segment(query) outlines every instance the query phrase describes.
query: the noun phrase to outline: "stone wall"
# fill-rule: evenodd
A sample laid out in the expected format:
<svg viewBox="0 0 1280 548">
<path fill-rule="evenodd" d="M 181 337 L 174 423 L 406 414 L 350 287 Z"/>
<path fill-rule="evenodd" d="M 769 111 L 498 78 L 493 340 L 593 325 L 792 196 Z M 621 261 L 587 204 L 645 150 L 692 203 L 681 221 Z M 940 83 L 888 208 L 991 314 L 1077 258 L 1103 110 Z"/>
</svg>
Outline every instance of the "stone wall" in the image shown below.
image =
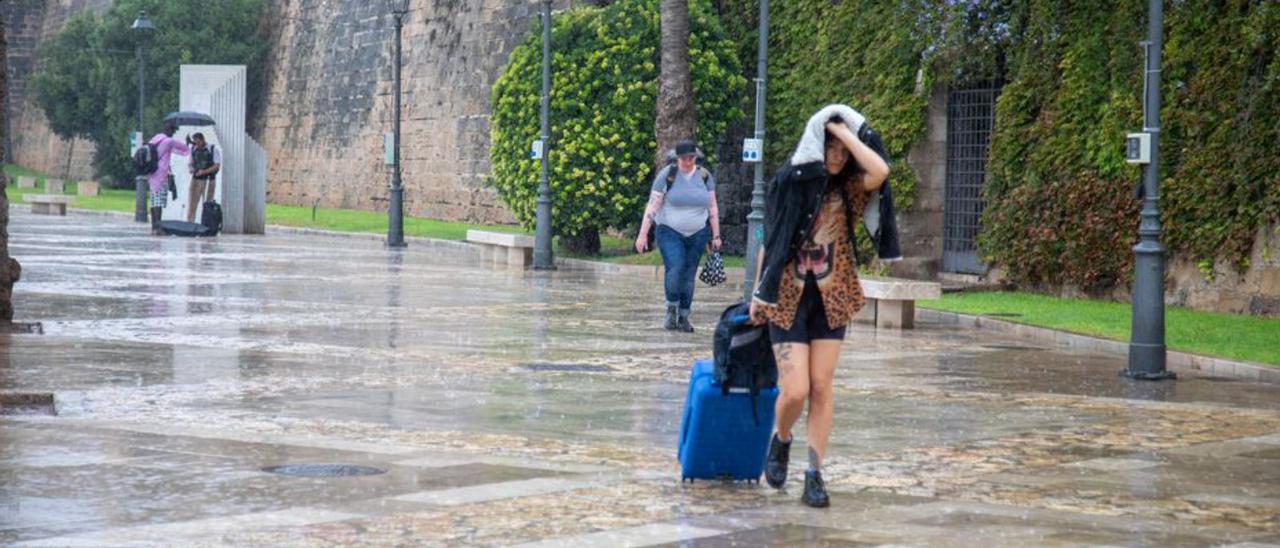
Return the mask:
<svg viewBox="0 0 1280 548">
<path fill-rule="evenodd" d="M 92 177 L 93 144 L 83 140 L 64 140 L 56 136 L 48 127 L 43 111 L 36 105 L 27 85 L 31 74 L 40 67 L 39 53 L 42 45 L 56 36 L 70 16 L 87 9 L 103 12 L 110 6 L 112 0 L 8 0 L 0 3 L 0 17 L 4 18 L 9 34 L 7 93 L 5 107 L 9 115 L 7 130 L 6 161 L 65 178 L 84 179 Z"/>
<path fill-rule="evenodd" d="M 1211 276 L 1203 272 L 1191 261 L 1175 257 L 1168 266 L 1166 301 L 1173 305 L 1226 313 L 1280 316 L 1280 224 L 1273 223 L 1258 229 L 1254 247 L 1249 258 L 1249 267 L 1241 272 L 1223 260 L 1214 266 Z"/>
<path fill-rule="evenodd" d="M 917 279 L 935 279 L 941 266 L 943 251 L 943 231 L 946 175 L 947 127 L 947 91 L 945 87 L 939 86 L 934 89 L 928 106 L 926 134 L 923 139 L 912 146 L 908 153 L 907 161 L 917 178 L 915 201 L 912 208 L 899 214 L 900 241 L 904 260 L 891 264 L 891 273 L 896 276 Z"/>
<path fill-rule="evenodd" d="M 250 130 L 268 150 L 268 201 L 278 203 L 378 210 L 386 208 L 391 171 L 383 164 L 382 135 L 392 130 L 392 85 L 393 23 L 384 3 L 346 2 L 336 4 L 317 0 L 272 0 L 274 46 L 269 61 L 261 119 L 250 121 Z M 513 48 L 539 20 L 539 2 L 527 0 L 411 0 L 403 31 L 403 74 L 402 159 L 406 212 L 415 216 L 489 223 L 515 222 L 484 180 L 489 171 L 489 96 L 491 87 Z M 588 2 L 557 0 L 555 9 Z"/>
</svg>

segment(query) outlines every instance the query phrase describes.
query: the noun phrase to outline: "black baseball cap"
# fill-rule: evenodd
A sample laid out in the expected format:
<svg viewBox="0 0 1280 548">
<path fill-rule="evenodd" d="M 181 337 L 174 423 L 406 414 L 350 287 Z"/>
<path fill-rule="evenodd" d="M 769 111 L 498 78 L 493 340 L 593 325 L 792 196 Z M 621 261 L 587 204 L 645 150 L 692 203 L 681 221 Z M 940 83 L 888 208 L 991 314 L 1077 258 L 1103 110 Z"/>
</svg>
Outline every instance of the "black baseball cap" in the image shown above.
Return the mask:
<svg viewBox="0 0 1280 548">
<path fill-rule="evenodd" d="M 676 144 L 675 149 L 677 157 L 689 155 L 697 155 L 698 153 L 697 147 L 695 142 L 691 140 L 681 140 Z"/>
</svg>

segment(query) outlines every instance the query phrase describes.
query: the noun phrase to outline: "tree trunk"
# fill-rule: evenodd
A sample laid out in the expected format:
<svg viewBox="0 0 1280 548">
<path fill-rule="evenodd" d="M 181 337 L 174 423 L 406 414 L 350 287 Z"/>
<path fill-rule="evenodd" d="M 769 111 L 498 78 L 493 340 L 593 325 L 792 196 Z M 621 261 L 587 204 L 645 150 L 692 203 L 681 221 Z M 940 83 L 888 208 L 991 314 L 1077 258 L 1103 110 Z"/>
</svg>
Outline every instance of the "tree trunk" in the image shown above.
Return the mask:
<svg viewBox="0 0 1280 548">
<path fill-rule="evenodd" d="M 584 229 L 577 236 L 565 235 L 560 235 L 560 242 L 566 251 L 571 254 L 576 255 L 594 256 L 599 255 L 601 247 L 598 229 Z"/>
<path fill-rule="evenodd" d="M 9 203 L 6 190 L 8 183 L 7 176 L 0 169 L 0 325 L 6 325 L 11 322 L 14 314 L 12 303 L 12 287 L 20 275 L 20 266 L 17 261 L 8 256 L 8 239 Z M 7 45 L 4 20 L 0 20 L 0 105 L 6 105 L 5 94 L 7 90 Z M 6 120 L 9 113 L 6 108 L 0 108 L 0 159 L 5 157 L 4 145 L 7 137 L 4 133 L 7 126 Z"/>
<path fill-rule="evenodd" d="M 673 148 L 676 142 L 683 139 L 694 139 L 697 122 L 689 64 L 689 11 L 688 0 L 660 0 L 660 28 L 661 32 L 660 61 L 655 123 L 656 142 L 658 146 L 654 165 L 661 165 L 665 160 L 666 153 Z"/>
</svg>

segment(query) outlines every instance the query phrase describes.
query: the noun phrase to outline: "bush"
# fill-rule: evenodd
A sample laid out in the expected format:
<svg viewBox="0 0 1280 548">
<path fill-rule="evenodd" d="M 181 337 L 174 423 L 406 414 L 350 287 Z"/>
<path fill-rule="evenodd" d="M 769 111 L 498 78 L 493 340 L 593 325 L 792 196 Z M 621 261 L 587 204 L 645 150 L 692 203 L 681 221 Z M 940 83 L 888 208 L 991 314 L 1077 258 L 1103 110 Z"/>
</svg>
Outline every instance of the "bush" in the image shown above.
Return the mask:
<svg viewBox="0 0 1280 548">
<path fill-rule="evenodd" d="M 551 144 L 548 158 L 553 201 L 553 225 L 557 235 L 593 240 L 602 229 L 624 229 L 638 224 L 651 182 L 652 161 L 656 151 L 654 128 L 658 69 L 659 17 L 656 0 L 620 0 L 604 8 L 583 6 L 558 13 L 553 19 L 552 39 Z M 529 145 L 539 137 L 539 104 L 541 89 L 541 28 L 539 22 L 521 45 L 517 46 L 492 91 L 492 180 L 501 198 L 526 228 L 534 225 L 540 162 L 529 159 Z M 690 63 L 698 116 L 698 138 L 709 153 L 730 121 L 744 116 L 739 104 L 745 84 L 732 42 L 727 40 L 707 0 L 692 0 L 690 7 Z"/>
</svg>

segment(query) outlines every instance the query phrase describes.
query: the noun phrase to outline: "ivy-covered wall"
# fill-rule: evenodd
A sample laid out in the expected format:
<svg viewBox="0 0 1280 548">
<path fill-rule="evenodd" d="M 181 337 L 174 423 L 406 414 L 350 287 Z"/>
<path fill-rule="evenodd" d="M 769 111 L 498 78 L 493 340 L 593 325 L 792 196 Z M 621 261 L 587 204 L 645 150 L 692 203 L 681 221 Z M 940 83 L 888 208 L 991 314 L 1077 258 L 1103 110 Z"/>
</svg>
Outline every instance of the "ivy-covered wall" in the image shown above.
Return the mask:
<svg viewBox="0 0 1280 548">
<path fill-rule="evenodd" d="M 1141 128 L 1142 52 L 1136 41 L 1145 38 L 1147 2 L 1139 0 L 1033 0 L 1011 14 L 1007 84 L 997 106 L 997 131 L 993 139 L 982 250 L 988 259 L 1003 267 L 1013 279 L 1030 283 L 1063 284 L 1104 291 L 1131 279 L 1138 204 L 1132 197 L 1140 172 L 1122 160 L 1122 134 Z M 1179 257 L 1200 263 L 1208 276 L 1216 262 L 1226 261 L 1241 269 L 1248 268 L 1259 227 L 1280 217 L 1280 31 L 1280 3 L 1263 0 L 1188 0 L 1169 3 L 1166 13 L 1166 42 L 1162 84 L 1161 199 L 1166 245 Z"/>
<path fill-rule="evenodd" d="M 771 169 L 784 160 L 807 115 L 829 101 L 846 102 L 861 110 L 885 137 L 895 161 L 893 183 L 909 210 L 916 194 L 916 176 L 905 164 L 906 152 L 925 136 L 928 98 L 934 86 L 955 87 L 991 80 L 1003 82 L 992 143 L 981 249 L 983 258 L 1017 283 L 1042 287 L 1073 287 L 1097 294 L 1128 285 L 1140 203 L 1133 198 L 1140 171 L 1122 160 L 1124 133 L 1140 130 L 1143 52 L 1138 43 L 1146 38 L 1147 0 L 994 0 L 894 2 L 863 0 L 793 0 L 771 3 L 768 163 Z M 1228 264 L 1242 278 L 1268 278 L 1258 258 L 1266 261 L 1270 230 L 1280 217 L 1280 2 L 1272 0 L 1178 0 L 1166 2 L 1161 155 L 1164 241 L 1178 261 L 1195 263 L 1211 285 Z M 750 0 L 716 0 L 724 22 L 737 39 L 744 66 L 754 76 L 758 3 Z M 1280 302 L 1280 294 L 1268 294 L 1265 280 L 1249 289 Z"/>
</svg>

